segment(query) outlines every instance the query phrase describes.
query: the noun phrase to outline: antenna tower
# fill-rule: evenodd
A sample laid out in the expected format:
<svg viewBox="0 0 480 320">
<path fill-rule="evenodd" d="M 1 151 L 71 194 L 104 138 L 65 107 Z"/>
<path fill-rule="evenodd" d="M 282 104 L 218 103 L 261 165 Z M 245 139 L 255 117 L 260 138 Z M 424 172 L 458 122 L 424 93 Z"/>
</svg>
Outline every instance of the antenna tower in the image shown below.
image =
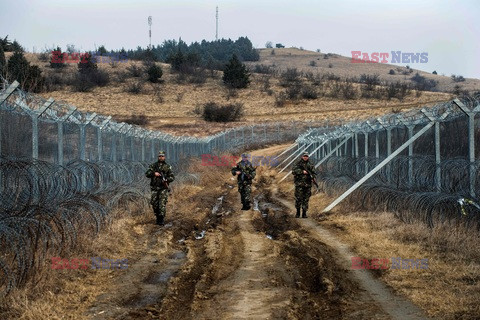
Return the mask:
<svg viewBox="0 0 480 320">
<path fill-rule="evenodd" d="M 218 6 L 216 6 L 216 34 L 215 39 L 218 40 Z"/>
<path fill-rule="evenodd" d="M 149 48 L 151 51 L 151 30 L 152 20 L 152 16 L 150 16 L 148 17 L 149 31 Z"/>
</svg>

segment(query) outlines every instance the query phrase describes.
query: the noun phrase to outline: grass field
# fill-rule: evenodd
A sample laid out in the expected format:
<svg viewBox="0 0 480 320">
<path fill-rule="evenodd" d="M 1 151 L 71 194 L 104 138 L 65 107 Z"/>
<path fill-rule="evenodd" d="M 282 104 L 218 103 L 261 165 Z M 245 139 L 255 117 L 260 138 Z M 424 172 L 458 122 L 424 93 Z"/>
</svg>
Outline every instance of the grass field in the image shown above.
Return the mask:
<svg viewBox="0 0 480 320">
<path fill-rule="evenodd" d="M 255 64 L 275 65 L 277 75 L 268 75 L 252 73 L 251 82 L 248 88 L 235 91 L 229 90 L 223 85 L 221 72 L 213 72 L 202 85 L 178 81 L 178 75 L 170 73 L 170 65 L 158 63 L 163 69 L 163 83 L 153 85 L 138 78 L 126 77 L 127 69 L 133 65 L 143 68 L 142 62 L 119 63 L 115 68 L 106 63 L 99 64 L 99 69 L 106 71 L 110 77 L 110 83 L 104 87 L 96 87 L 90 92 L 74 92 L 70 86 L 64 86 L 56 91 L 42 93 L 45 98 L 50 97 L 77 106 L 80 110 L 112 115 L 117 121 L 124 121 L 135 116 L 144 115 L 146 120 L 146 127 L 171 133 L 203 136 L 241 125 L 272 121 L 313 120 L 337 119 L 354 120 L 375 117 L 387 113 L 404 111 L 451 99 L 454 95 L 443 92 L 423 92 L 418 96 L 414 91 L 402 100 L 395 98 L 389 100 L 358 97 L 350 100 L 320 94 L 317 99 L 305 99 L 301 97 L 294 99 L 287 99 L 280 105 L 275 101 L 288 90 L 281 84 L 281 79 L 278 73 L 289 68 L 296 68 L 300 71 L 323 75 L 331 73 L 341 77 L 358 77 L 362 74 L 379 74 L 381 80 L 406 80 L 404 75 L 389 76 L 387 71 L 393 66 L 382 64 L 352 64 L 349 58 L 332 55 L 327 59 L 323 59 L 323 54 L 295 49 L 275 49 L 275 55 L 270 54 L 271 50 L 262 49 L 259 62 L 247 63 L 253 69 Z M 239 121 L 227 123 L 207 123 L 195 111 L 208 102 L 214 102 L 221 104 L 240 103 L 244 105 L 244 117 Z M 34 64 L 40 65 L 46 74 L 56 73 L 58 77 L 67 81 L 77 72 L 77 64 L 67 64 L 67 67 L 59 71 L 51 69 L 48 63 L 39 61 L 38 55 L 27 54 L 27 58 Z M 313 87 L 320 92 L 327 92 L 335 85 L 335 81 L 327 80 L 318 85 L 305 78 L 300 78 L 301 85 Z M 439 87 L 447 89 L 455 83 L 448 77 L 423 74 L 427 77 L 433 77 L 439 81 Z M 138 81 L 143 83 L 141 92 L 137 94 L 128 93 L 126 89 Z M 461 85 L 473 88 L 480 88 L 478 79 L 468 79 Z M 316 61 L 316 67 L 309 66 L 310 61 Z M 353 87 L 359 90 L 360 84 L 352 83 Z M 331 63 L 333 68 L 327 67 Z"/>
</svg>

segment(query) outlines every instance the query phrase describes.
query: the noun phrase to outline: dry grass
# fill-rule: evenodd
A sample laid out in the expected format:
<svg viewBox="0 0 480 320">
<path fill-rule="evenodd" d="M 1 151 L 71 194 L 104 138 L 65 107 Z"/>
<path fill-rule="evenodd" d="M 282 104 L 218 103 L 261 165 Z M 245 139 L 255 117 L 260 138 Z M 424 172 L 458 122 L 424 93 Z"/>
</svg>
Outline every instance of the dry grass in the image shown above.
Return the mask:
<svg viewBox="0 0 480 320">
<path fill-rule="evenodd" d="M 309 208 L 312 217 L 335 233 L 338 238 L 349 246 L 356 255 L 364 259 L 385 258 L 391 262 L 391 257 L 400 257 L 404 259 L 428 259 L 428 269 L 400 270 L 402 269 L 370 270 L 397 291 L 425 310 L 428 315 L 444 319 L 477 319 L 480 314 L 480 252 L 480 233 L 474 230 L 447 224 L 440 225 L 430 228 L 422 224 L 406 224 L 397 219 L 392 212 L 352 212 L 342 204 L 327 215 L 320 212 L 336 199 L 321 193 L 311 197 Z M 291 181 L 288 179 L 277 186 L 279 193 L 294 201 Z"/>
<path fill-rule="evenodd" d="M 480 313 L 480 306 L 478 302 L 480 298 L 480 235 L 477 231 L 447 224 L 438 225 L 431 229 L 421 224 L 406 224 L 400 221 L 390 212 L 350 212 L 348 208 L 342 207 L 336 209 L 333 214 L 326 216 L 319 212 L 334 200 L 328 198 L 323 194 L 312 197 L 310 204 L 313 216 L 334 231 L 339 238 L 350 246 L 361 257 L 366 259 L 383 258 L 401 257 L 405 259 L 428 259 L 428 269 L 402 270 L 393 269 L 381 270 L 374 270 L 378 276 L 395 290 L 407 297 L 425 310 L 431 316 L 440 317 L 444 319 L 476 319 Z"/>
<path fill-rule="evenodd" d="M 160 130 L 176 134 L 187 134 L 197 136 L 204 136 L 216 133 L 231 127 L 267 121 L 320 120 L 344 118 L 346 120 L 364 119 L 368 117 L 374 117 L 397 110 L 404 111 L 437 102 L 449 100 L 452 95 L 444 93 L 424 92 L 418 99 L 414 94 L 407 96 L 402 102 L 395 99 L 390 100 L 364 99 L 350 100 L 322 97 L 312 100 L 301 99 L 292 101 L 288 99 L 283 108 L 275 107 L 275 97 L 286 89 L 280 86 L 280 80 L 277 76 L 270 79 L 270 95 L 264 89 L 264 75 L 252 73 L 252 83 L 247 89 L 239 90 L 237 95 L 232 97 L 230 93 L 223 85 L 220 72 L 213 78 L 209 77 L 204 84 L 177 83 L 175 74 L 170 73 L 170 65 L 162 64 L 164 83 L 153 85 L 146 83 L 141 94 L 132 94 L 125 91 L 131 82 L 136 82 L 139 78 L 128 78 L 123 82 L 116 81 L 117 75 L 128 72 L 126 68 L 135 65 L 143 69 L 142 63 L 130 61 L 126 63 L 119 63 L 115 69 L 108 64 L 98 64 L 99 69 L 106 71 L 112 80 L 108 86 L 95 88 L 90 92 L 74 92 L 69 88 L 42 94 L 45 98 L 52 97 L 59 101 L 63 101 L 76 106 L 83 111 L 95 112 L 100 114 L 111 115 L 116 119 L 121 120 L 137 115 L 144 114 L 148 121 L 147 128 Z M 222 104 L 243 103 L 245 112 L 242 121 L 224 124 L 212 124 L 204 121 L 194 112 L 196 107 L 209 102 L 214 102 Z M 277 54 L 271 57 L 261 53 L 260 65 L 274 62 L 279 69 L 303 64 L 303 59 L 311 60 L 317 53 L 291 49 L 276 49 Z M 333 57 L 326 60 L 320 58 L 318 67 L 307 67 L 320 72 L 324 61 L 338 60 L 338 63 L 346 68 L 346 75 L 353 76 L 350 63 L 347 58 Z M 48 63 L 40 62 L 37 55 L 27 54 L 28 59 L 50 73 Z M 77 72 L 76 64 L 67 64 L 66 68 L 60 72 L 66 78 Z M 343 77 L 340 66 L 327 70 Z M 376 70 L 366 70 L 358 73 L 372 73 Z"/>
<path fill-rule="evenodd" d="M 51 270 L 51 260 L 47 260 L 40 270 L 36 283 L 31 283 L 25 288 L 16 290 L 5 298 L 0 299 L 0 312 L 2 319 L 24 319 L 28 320 L 47 319 L 88 319 L 87 311 L 102 295 L 113 290 L 117 286 L 116 279 L 123 278 L 122 274 L 133 271 L 128 268 L 123 270 L 97 270 L 93 269 L 79 270 Z M 145 255 L 145 244 L 155 231 L 154 218 L 151 208 L 130 202 L 127 207 L 118 209 L 111 213 L 112 223 L 105 227 L 98 236 L 92 237 L 87 234 L 80 235 L 76 248 L 61 256 L 68 259 L 98 257 L 113 259 L 122 259 L 127 258 L 129 267 Z M 214 167 L 202 166 L 200 159 L 193 160 L 189 172 L 200 174 L 201 179 L 199 185 L 172 185 L 173 190 L 167 205 L 167 221 L 181 226 L 176 232 L 189 232 L 188 227 L 200 222 L 210 211 L 222 189 L 222 185 L 216 183 L 224 178 L 225 171 Z M 166 241 L 170 241 L 175 237 L 181 237 L 181 234 L 171 234 L 171 230 L 161 237 Z M 160 250 L 158 247 L 150 250 Z"/>
<path fill-rule="evenodd" d="M 41 271 L 43 280 L 38 283 L 31 283 L 25 288 L 15 291 L 0 302 L 0 308 L 3 319 L 84 319 L 83 313 L 86 311 L 86 307 L 95 300 L 98 295 L 106 291 L 108 287 L 112 285 L 113 278 L 120 273 L 128 272 L 128 269 L 122 270 L 96 270 L 92 269 L 80 270 L 51 270 L 51 261 L 47 260 Z M 128 258 L 129 263 L 135 255 L 134 246 L 135 240 L 142 231 L 137 225 L 145 223 L 149 220 L 148 215 L 138 215 L 133 217 L 126 214 L 130 210 L 139 210 L 138 204 L 131 203 L 130 208 L 116 211 L 111 213 L 116 218 L 112 224 L 108 226 L 97 236 L 92 238 L 88 235 L 81 235 L 77 243 L 77 248 L 61 256 L 68 259 L 98 257 L 114 259 Z"/>
<path fill-rule="evenodd" d="M 438 82 L 438 90 L 452 92 L 456 84 L 460 84 L 463 90 L 480 90 L 480 79 L 467 78 L 465 82 L 457 83 L 452 81 L 450 75 L 441 76 L 441 70 L 436 71 L 440 74 L 436 75 L 415 69 L 416 65 L 423 68 L 424 64 L 408 64 L 414 71 L 408 75 L 401 74 L 406 68 L 388 64 L 378 63 L 351 63 L 351 57 L 346 57 L 334 54 L 330 54 L 328 59 L 324 59 L 325 54 L 291 48 L 284 48 L 280 49 L 275 49 L 275 55 L 271 55 L 271 49 L 260 49 L 260 62 L 248 62 L 249 65 L 261 64 L 269 66 L 272 65 L 281 70 L 285 70 L 288 68 L 296 68 L 300 71 L 324 74 L 328 73 L 332 73 L 343 78 L 348 77 L 355 77 L 359 78 L 361 74 L 378 74 L 381 80 L 393 82 L 400 81 L 408 81 L 417 72 L 428 79 L 432 79 Z M 394 70 L 396 74 L 391 76 L 389 73 L 390 69 Z M 316 66 L 310 66 L 311 61 L 315 61 Z M 331 63 L 333 68 L 328 68 Z"/>
</svg>

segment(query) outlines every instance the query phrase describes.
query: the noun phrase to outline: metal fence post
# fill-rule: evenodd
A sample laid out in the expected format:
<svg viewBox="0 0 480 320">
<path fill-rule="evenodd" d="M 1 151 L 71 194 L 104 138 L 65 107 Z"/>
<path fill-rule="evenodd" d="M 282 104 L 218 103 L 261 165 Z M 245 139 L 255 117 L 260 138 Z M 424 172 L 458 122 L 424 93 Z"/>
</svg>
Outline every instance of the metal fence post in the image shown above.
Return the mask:
<svg viewBox="0 0 480 320">
<path fill-rule="evenodd" d="M 454 99 L 454 103 L 467 115 L 468 119 L 468 131 L 469 153 L 469 184 L 470 194 L 472 197 L 476 197 L 475 184 L 476 180 L 475 173 L 475 142 L 474 138 L 475 132 L 474 133 L 475 115 L 476 113 L 480 112 L 480 105 L 476 106 L 473 110 L 470 109 L 466 106 L 458 99 Z"/>
</svg>

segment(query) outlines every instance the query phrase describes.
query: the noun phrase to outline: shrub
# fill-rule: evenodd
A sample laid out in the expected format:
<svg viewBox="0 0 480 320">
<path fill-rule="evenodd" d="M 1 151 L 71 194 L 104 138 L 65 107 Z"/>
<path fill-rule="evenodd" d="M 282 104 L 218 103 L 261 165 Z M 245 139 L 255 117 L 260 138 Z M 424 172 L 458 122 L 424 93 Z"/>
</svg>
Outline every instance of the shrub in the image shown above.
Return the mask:
<svg viewBox="0 0 480 320">
<path fill-rule="evenodd" d="M 45 87 L 46 91 L 53 91 L 60 90 L 64 87 L 66 83 L 65 79 L 65 75 L 60 72 L 47 72 L 45 78 Z"/>
<path fill-rule="evenodd" d="M 143 126 L 148 124 L 150 122 L 145 114 L 141 114 L 139 115 L 133 115 L 129 118 L 122 120 L 123 122 L 134 125 L 138 125 Z"/>
<path fill-rule="evenodd" d="M 351 82 L 345 82 L 342 86 L 342 93 L 344 98 L 348 100 L 355 99 L 357 95 L 357 91 L 356 89 Z"/>
<path fill-rule="evenodd" d="M 127 72 L 128 70 L 132 76 L 133 77 L 141 77 L 142 73 L 142 69 L 136 65 L 135 64 L 126 68 Z"/>
<path fill-rule="evenodd" d="M 392 69 L 390 69 L 389 74 L 391 75 L 395 75 L 395 71 Z"/>
<path fill-rule="evenodd" d="M 92 82 L 96 85 L 102 87 L 106 86 L 110 82 L 110 78 L 108 73 L 106 71 L 102 70 L 96 70 L 89 73 L 87 74 Z"/>
<path fill-rule="evenodd" d="M 280 85 L 284 87 L 290 86 L 293 83 L 295 83 L 299 81 L 300 74 L 296 68 L 287 68 L 287 70 L 281 74 Z"/>
<path fill-rule="evenodd" d="M 273 74 L 274 72 L 274 70 L 272 66 L 269 66 L 261 64 L 256 64 L 253 70 L 253 72 L 263 74 Z"/>
<path fill-rule="evenodd" d="M 304 86 L 302 89 L 301 93 L 303 98 L 305 99 L 309 99 L 313 100 L 318 98 L 318 93 L 316 89 L 314 87 L 310 86 Z"/>
<path fill-rule="evenodd" d="M 193 84 L 197 84 L 199 85 L 205 83 L 207 79 L 208 75 L 208 74 L 205 68 L 195 68 L 193 72 L 188 79 L 188 82 Z"/>
<path fill-rule="evenodd" d="M 292 100 L 295 99 L 297 99 L 301 91 L 301 87 L 300 84 L 296 84 L 289 86 L 286 90 L 287 97 Z"/>
<path fill-rule="evenodd" d="M 309 65 L 313 67 L 316 67 L 317 66 L 316 61 L 312 60 L 313 61 L 310 61 Z"/>
<path fill-rule="evenodd" d="M 202 117 L 205 121 L 214 122 L 229 122 L 239 120 L 243 115 L 243 108 L 244 110 L 243 104 L 237 103 L 236 104 L 218 105 L 214 102 L 210 102 L 203 105 Z"/>
<path fill-rule="evenodd" d="M 159 81 L 163 74 L 161 67 L 156 65 L 157 64 L 153 64 L 147 69 L 148 79 L 149 81 L 153 83 L 155 83 Z"/>
<path fill-rule="evenodd" d="M 431 73 L 437 75 L 437 71 L 434 71 Z"/>
<path fill-rule="evenodd" d="M 321 77 L 331 81 L 333 80 L 334 81 L 339 81 L 340 79 L 340 77 L 332 73 L 328 73 L 324 75 Z"/>
<path fill-rule="evenodd" d="M 121 83 L 125 83 L 126 81 L 129 77 L 130 76 L 129 73 L 125 72 L 122 72 L 120 71 L 115 73 L 117 81 L 117 82 Z"/>
<path fill-rule="evenodd" d="M 328 66 L 329 68 L 333 68 L 333 64 L 331 62 Z"/>
<path fill-rule="evenodd" d="M 388 100 L 390 100 L 396 96 L 399 90 L 398 89 L 395 85 L 396 84 L 390 83 L 385 90 L 386 90 L 386 96 Z"/>
<path fill-rule="evenodd" d="M 465 80 L 465 78 L 463 76 L 459 75 L 460 76 L 452 75 L 451 77 L 454 82 L 464 82 Z"/>
<path fill-rule="evenodd" d="M 378 74 L 370 75 L 362 74 L 360 77 L 360 82 L 363 83 L 367 84 L 369 86 L 379 85 L 380 83 L 379 76 Z"/>
<path fill-rule="evenodd" d="M 130 82 L 125 88 L 125 91 L 129 93 L 136 94 L 140 94 L 143 90 L 143 83 L 140 81 Z"/>
<path fill-rule="evenodd" d="M 415 84 L 415 88 L 418 90 L 429 91 L 434 90 L 437 84 L 437 81 L 430 79 L 426 79 L 426 78 L 422 76 L 417 72 L 411 79 Z"/>
<path fill-rule="evenodd" d="M 237 89 L 242 88 L 246 88 L 250 82 L 250 75 L 247 70 L 246 66 L 238 60 L 237 56 L 234 54 L 230 60 L 225 67 L 223 77 L 223 81 L 226 85 Z"/>
<path fill-rule="evenodd" d="M 462 94 L 461 93 L 461 86 L 457 84 L 457 85 L 454 86 L 453 94 L 458 95 Z"/>
<path fill-rule="evenodd" d="M 95 86 L 95 85 L 91 80 L 88 74 L 84 73 L 76 73 L 72 80 L 72 89 L 77 92 L 87 92 L 92 90 Z"/>
</svg>

